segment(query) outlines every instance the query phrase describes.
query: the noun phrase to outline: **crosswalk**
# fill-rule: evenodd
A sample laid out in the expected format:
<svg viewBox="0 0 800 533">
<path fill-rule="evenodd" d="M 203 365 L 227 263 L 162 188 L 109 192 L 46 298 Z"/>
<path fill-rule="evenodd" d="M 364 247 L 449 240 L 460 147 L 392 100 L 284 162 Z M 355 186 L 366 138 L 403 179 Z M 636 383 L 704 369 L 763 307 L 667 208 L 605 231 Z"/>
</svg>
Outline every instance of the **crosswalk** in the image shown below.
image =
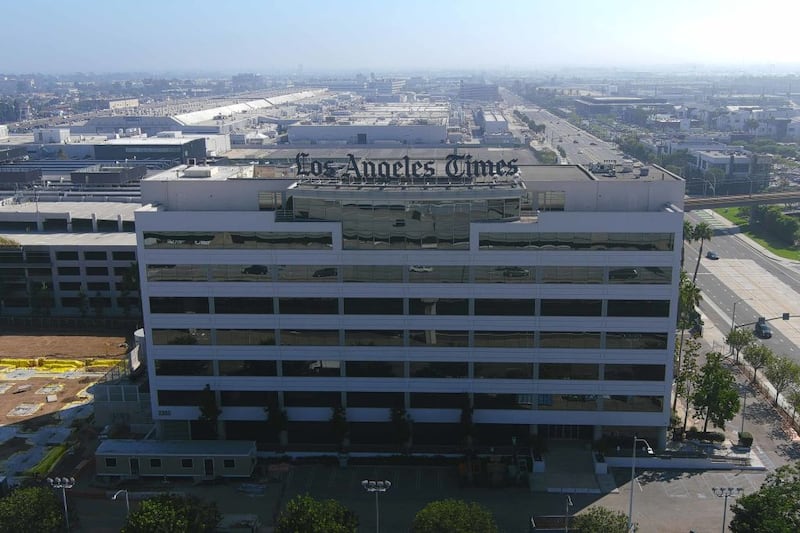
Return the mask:
<svg viewBox="0 0 800 533">
<path fill-rule="evenodd" d="M 725 229 L 730 227 L 733 225 L 723 218 L 715 214 L 710 210 L 699 210 L 691 212 L 693 216 L 701 221 L 707 223 L 712 229 Z"/>
</svg>

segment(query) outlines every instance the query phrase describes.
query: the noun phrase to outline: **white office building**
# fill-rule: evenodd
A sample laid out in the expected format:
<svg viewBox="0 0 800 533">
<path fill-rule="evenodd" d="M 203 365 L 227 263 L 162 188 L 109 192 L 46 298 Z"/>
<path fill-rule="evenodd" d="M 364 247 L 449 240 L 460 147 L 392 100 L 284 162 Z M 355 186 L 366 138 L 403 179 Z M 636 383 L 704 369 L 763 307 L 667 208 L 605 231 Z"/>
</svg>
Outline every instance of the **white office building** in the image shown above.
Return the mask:
<svg viewBox="0 0 800 533">
<path fill-rule="evenodd" d="M 181 167 L 142 180 L 143 205 L 135 214 L 152 407 L 161 438 L 202 438 L 209 428 L 198 421 L 207 386 L 221 409 L 217 430 L 223 438 L 277 442 L 276 432 L 265 423 L 269 412 L 286 411 L 289 446 L 333 441 L 332 408 L 344 407 L 352 444 L 392 444 L 397 426 L 391 423 L 392 410 L 411 419 L 413 445 L 457 445 L 464 439 L 464 414 L 471 412 L 475 443 L 495 446 L 534 435 L 552 438 L 597 439 L 604 435 L 639 435 L 663 444 L 669 417 L 683 215 L 684 181 L 656 166 L 647 177 L 602 178 L 574 166 L 541 166 L 518 170 L 512 161 L 417 161 L 400 154 L 395 161 L 355 161 L 359 177 L 352 167 L 321 175 L 322 162 L 305 162 L 309 176 L 255 179 L 252 167 Z"/>
</svg>

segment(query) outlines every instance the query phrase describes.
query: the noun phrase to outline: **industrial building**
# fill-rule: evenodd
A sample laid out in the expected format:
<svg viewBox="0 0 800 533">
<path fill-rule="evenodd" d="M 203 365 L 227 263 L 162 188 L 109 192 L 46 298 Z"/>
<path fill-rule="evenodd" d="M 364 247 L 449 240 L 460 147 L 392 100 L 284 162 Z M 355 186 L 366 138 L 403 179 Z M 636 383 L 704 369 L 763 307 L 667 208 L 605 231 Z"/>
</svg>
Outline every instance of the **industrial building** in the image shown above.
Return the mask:
<svg viewBox="0 0 800 533">
<path fill-rule="evenodd" d="M 136 228 L 152 411 L 161 439 L 207 438 L 208 424 L 199 420 L 204 389 L 210 389 L 222 411 L 215 431 L 225 440 L 277 441 L 276 428 L 264 423 L 285 411 L 289 446 L 337 442 L 331 421 L 333 408 L 344 408 L 351 445 L 391 445 L 398 433 L 392 415 L 410 419 L 414 445 L 459 445 L 465 415 L 473 421 L 476 442 L 492 446 L 535 436 L 589 440 L 606 435 L 638 435 L 664 445 L 669 418 L 683 216 L 684 180 L 656 166 L 646 176 L 603 178 L 576 166 L 516 167 L 516 161 L 455 156 L 441 162 L 399 157 L 357 161 L 363 177 L 354 180 L 354 168 L 339 167 L 328 173 L 257 178 L 250 167 L 180 167 L 142 180 L 142 207 L 136 211 Z M 323 162 L 306 161 L 309 169 L 322 169 Z"/>
</svg>

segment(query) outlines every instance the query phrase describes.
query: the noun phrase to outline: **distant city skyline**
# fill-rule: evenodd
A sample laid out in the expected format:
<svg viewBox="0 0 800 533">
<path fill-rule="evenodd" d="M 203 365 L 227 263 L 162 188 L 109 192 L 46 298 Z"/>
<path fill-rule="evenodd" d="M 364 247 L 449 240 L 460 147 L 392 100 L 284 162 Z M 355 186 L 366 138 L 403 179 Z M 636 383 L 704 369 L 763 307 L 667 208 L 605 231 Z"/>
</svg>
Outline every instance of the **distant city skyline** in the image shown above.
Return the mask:
<svg viewBox="0 0 800 533">
<path fill-rule="evenodd" d="M 757 3 L 740 0 L 676 0 L 670 3 L 575 0 L 563 3 L 535 0 L 436 1 L 410 0 L 393 4 L 360 0 L 274 2 L 253 0 L 236 0 L 226 3 L 197 0 L 118 2 L 87 0 L 73 2 L 33 0 L 3 6 L 3 40 L 8 51 L 0 65 L 0 73 L 41 73 L 45 74 L 131 72 L 237 72 L 278 73 L 430 71 L 437 70 L 509 71 L 576 68 L 651 68 L 668 67 L 702 71 L 707 68 L 754 69 L 767 73 L 796 72 L 800 66 L 795 36 L 800 4 L 778 0 L 763 0 Z"/>
</svg>

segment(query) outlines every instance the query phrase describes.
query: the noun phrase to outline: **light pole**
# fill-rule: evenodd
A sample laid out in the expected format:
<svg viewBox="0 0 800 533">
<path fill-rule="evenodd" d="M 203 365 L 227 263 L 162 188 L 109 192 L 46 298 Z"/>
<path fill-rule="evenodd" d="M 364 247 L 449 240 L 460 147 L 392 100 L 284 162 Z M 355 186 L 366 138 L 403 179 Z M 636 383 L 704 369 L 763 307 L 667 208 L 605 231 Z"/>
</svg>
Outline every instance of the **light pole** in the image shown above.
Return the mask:
<svg viewBox="0 0 800 533">
<path fill-rule="evenodd" d="M 75 483 L 75 478 L 58 477 L 54 478 L 48 478 L 45 479 L 51 486 L 53 488 L 62 490 L 62 495 L 64 510 L 66 528 L 68 532 L 70 528 L 66 495 L 66 490 L 72 488 Z"/>
<path fill-rule="evenodd" d="M 644 443 L 646 446 L 645 450 L 649 455 L 653 455 L 653 450 L 647 441 L 634 435 L 633 440 L 632 462 L 631 469 L 631 483 L 627 531 L 629 532 L 633 531 L 633 520 L 632 522 L 633 514 L 634 490 L 635 479 L 636 447 L 638 442 Z"/>
<path fill-rule="evenodd" d="M 565 516 L 564 525 L 564 529 L 565 533 L 568 533 L 569 510 L 573 505 L 573 503 L 570 496 L 568 495 L 567 494 L 566 503 Z"/>
<path fill-rule="evenodd" d="M 734 302 L 733 305 L 732 311 L 731 326 L 730 331 L 732 332 L 736 329 L 735 323 L 736 305 L 739 303 L 746 301 L 750 301 L 753 299 L 751 298 L 742 298 L 744 299 L 739 299 Z"/>
<path fill-rule="evenodd" d="M 718 488 L 712 488 L 713 493 L 718 497 L 724 497 L 724 505 L 722 527 L 721 532 L 725 533 L 726 517 L 727 507 L 727 503 L 728 497 L 735 497 L 743 492 L 743 488 L 723 487 Z"/>
<path fill-rule="evenodd" d="M 390 481 L 386 480 L 363 480 L 361 483 L 363 488 L 368 492 L 375 494 L 376 522 L 376 533 L 379 533 L 379 494 L 387 491 L 392 485 Z"/>
<path fill-rule="evenodd" d="M 125 499 L 127 514 L 128 516 L 130 513 L 129 493 L 127 489 L 120 489 L 122 490 L 118 490 L 112 497 L 112 500 L 116 500 L 118 496 L 122 493 L 126 494 L 125 495 Z"/>
</svg>

